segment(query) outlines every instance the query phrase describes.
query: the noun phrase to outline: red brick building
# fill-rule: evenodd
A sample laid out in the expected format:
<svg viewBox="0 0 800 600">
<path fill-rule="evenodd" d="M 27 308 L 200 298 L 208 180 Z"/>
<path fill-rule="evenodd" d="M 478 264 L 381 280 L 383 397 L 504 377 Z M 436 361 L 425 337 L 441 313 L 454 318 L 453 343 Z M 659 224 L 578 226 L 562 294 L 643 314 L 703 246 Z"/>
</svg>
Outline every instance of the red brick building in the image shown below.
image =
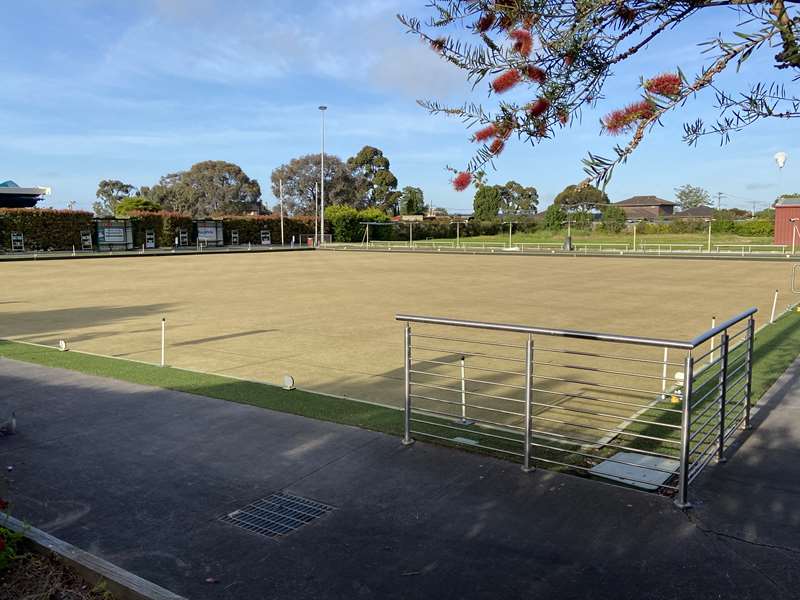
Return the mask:
<svg viewBox="0 0 800 600">
<path fill-rule="evenodd" d="M 793 241 L 793 231 L 795 231 L 795 243 L 800 244 L 800 197 L 788 197 L 786 198 L 781 198 L 776 202 L 775 211 L 774 244 L 782 244 L 791 245 Z M 797 219 L 797 221 L 791 221 L 791 219 Z"/>
</svg>

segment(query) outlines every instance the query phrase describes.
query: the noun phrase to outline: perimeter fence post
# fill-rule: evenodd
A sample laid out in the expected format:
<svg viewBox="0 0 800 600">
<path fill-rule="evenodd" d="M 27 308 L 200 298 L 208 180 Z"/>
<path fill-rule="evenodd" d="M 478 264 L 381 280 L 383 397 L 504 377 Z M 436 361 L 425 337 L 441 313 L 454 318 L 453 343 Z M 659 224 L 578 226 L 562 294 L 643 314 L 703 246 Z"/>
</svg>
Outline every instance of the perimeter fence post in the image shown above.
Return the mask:
<svg viewBox="0 0 800 600">
<path fill-rule="evenodd" d="M 410 323 L 406 323 L 404 334 L 404 435 L 402 443 L 407 446 L 413 444 L 414 440 L 411 437 L 411 382 L 410 378 L 411 374 L 411 328 Z"/>
<path fill-rule="evenodd" d="M 747 361 L 747 378 L 746 385 L 745 408 L 745 413 L 744 428 L 749 430 L 750 426 L 751 405 L 752 385 L 752 374 L 753 352 L 755 328 L 755 319 L 751 316 L 748 322 L 748 338 Z"/>
<path fill-rule="evenodd" d="M 690 351 L 687 355 L 684 364 L 684 382 L 681 433 L 680 457 L 678 495 L 675 501 L 676 505 L 683 510 L 692 507 L 688 500 L 690 451 L 689 446 L 692 392 L 694 361 Z"/>
<path fill-rule="evenodd" d="M 727 373 L 729 358 L 728 354 L 729 348 L 729 337 L 726 329 L 720 336 L 720 366 L 719 385 L 720 389 L 719 402 L 719 433 L 718 456 L 718 462 L 725 462 L 724 449 L 726 411 L 727 381 Z"/>
<path fill-rule="evenodd" d="M 523 471 L 528 472 L 532 470 L 531 463 L 532 421 L 532 401 L 533 357 L 534 347 L 533 340 L 533 336 L 529 333 L 526 343 L 525 359 L 526 363 L 525 370 L 525 375 L 526 379 L 525 386 L 525 407 L 524 456 Z"/>
</svg>

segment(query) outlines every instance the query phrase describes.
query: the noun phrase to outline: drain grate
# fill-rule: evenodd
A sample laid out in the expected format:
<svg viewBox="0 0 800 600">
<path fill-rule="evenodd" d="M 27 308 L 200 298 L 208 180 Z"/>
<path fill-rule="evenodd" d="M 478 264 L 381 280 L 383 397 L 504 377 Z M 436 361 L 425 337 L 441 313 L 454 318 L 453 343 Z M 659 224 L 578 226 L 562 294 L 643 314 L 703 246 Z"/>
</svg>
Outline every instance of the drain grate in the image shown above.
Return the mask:
<svg viewBox="0 0 800 600">
<path fill-rule="evenodd" d="M 307 498 L 300 497 L 283 492 L 278 492 L 221 517 L 220 520 L 253 532 L 270 537 L 278 537 L 286 535 L 315 520 L 334 509 L 332 507 Z"/>
</svg>

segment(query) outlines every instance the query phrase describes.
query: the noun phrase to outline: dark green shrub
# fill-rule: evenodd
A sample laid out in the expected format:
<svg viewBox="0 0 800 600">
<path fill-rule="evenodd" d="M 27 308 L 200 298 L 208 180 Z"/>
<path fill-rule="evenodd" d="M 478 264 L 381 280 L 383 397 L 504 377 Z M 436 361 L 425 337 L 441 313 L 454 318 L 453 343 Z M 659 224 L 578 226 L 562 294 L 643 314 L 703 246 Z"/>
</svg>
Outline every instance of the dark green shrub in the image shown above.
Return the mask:
<svg viewBox="0 0 800 600">
<path fill-rule="evenodd" d="M 70 250 L 74 246 L 80 250 L 81 244 L 80 232 L 84 230 L 91 230 L 94 238 L 93 214 L 88 212 L 78 211 L 47 209 L 26 208 L 22 209 L 0 209 L 0 237 L 2 241 L 2 249 L 11 250 L 11 233 L 18 232 L 24 235 L 25 250 Z"/>
<path fill-rule="evenodd" d="M 625 228 L 626 220 L 626 215 L 623 209 L 618 206 L 612 205 L 606 205 L 602 210 L 602 228 L 606 231 L 614 233 L 619 233 Z"/>
<path fill-rule="evenodd" d="M 560 204 L 553 204 L 545 211 L 544 220 L 544 228 L 551 231 L 557 231 L 565 228 L 564 223 L 567 219 L 567 214 Z"/>
<path fill-rule="evenodd" d="M 770 237 L 774 235 L 774 220 L 751 220 L 749 221 L 743 221 L 735 222 L 734 225 L 733 232 L 738 235 L 746 237 Z"/>
<path fill-rule="evenodd" d="M 222 216 L 225 245 L 231 244 L 231 232 L 235 230 L 239 232 L 239 244 L 261 244 L 261 231 L 265 229 L 270 232 L 272 244 L 281 244 L 281 221 L 279 215 L 267 215 L 257 216 Z M 284 218 L 284 243 L 290 244 L 294 235 L 295 243 L 300 243 L 300 234 L 314 234 L 314 217 L 300 217 Z M 331 226 L 326 221 L 326 233 L 331 232 Z"/>
</svg>

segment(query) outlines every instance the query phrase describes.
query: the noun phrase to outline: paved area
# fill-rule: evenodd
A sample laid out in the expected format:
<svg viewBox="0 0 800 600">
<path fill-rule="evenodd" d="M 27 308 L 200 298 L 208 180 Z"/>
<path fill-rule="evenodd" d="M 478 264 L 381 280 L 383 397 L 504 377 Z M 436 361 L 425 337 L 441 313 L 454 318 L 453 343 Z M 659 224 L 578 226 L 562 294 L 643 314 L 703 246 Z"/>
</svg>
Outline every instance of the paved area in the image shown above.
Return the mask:
<svg viewBox="0 0 800 600">
<path fill-rule="evenodd" d="M 16 409 L 20 433 L 0 440 L 0 464 L 5 470 L 16 517 L 192 599 L 327 598 L 737 598 L 800 598 L 800 466 L 800 392 L 796 392 L 800 369 L 794 367 L 759 413 L 760 426 L 735 452 L 728 464 L 712 467 L 699 485 L 696 508 L 687 515 L 675 509 L 669 499 L 577 478 L 540 471 L 525 475 L 513 463 L 419 443 L 409 449 L 385 435 L 224 402 L 0 359 L 0 416 Z M 278 542 L 220 522 L 217 517 L 281 489 L 335 506 L 334 511 Z"/>
</svg>

